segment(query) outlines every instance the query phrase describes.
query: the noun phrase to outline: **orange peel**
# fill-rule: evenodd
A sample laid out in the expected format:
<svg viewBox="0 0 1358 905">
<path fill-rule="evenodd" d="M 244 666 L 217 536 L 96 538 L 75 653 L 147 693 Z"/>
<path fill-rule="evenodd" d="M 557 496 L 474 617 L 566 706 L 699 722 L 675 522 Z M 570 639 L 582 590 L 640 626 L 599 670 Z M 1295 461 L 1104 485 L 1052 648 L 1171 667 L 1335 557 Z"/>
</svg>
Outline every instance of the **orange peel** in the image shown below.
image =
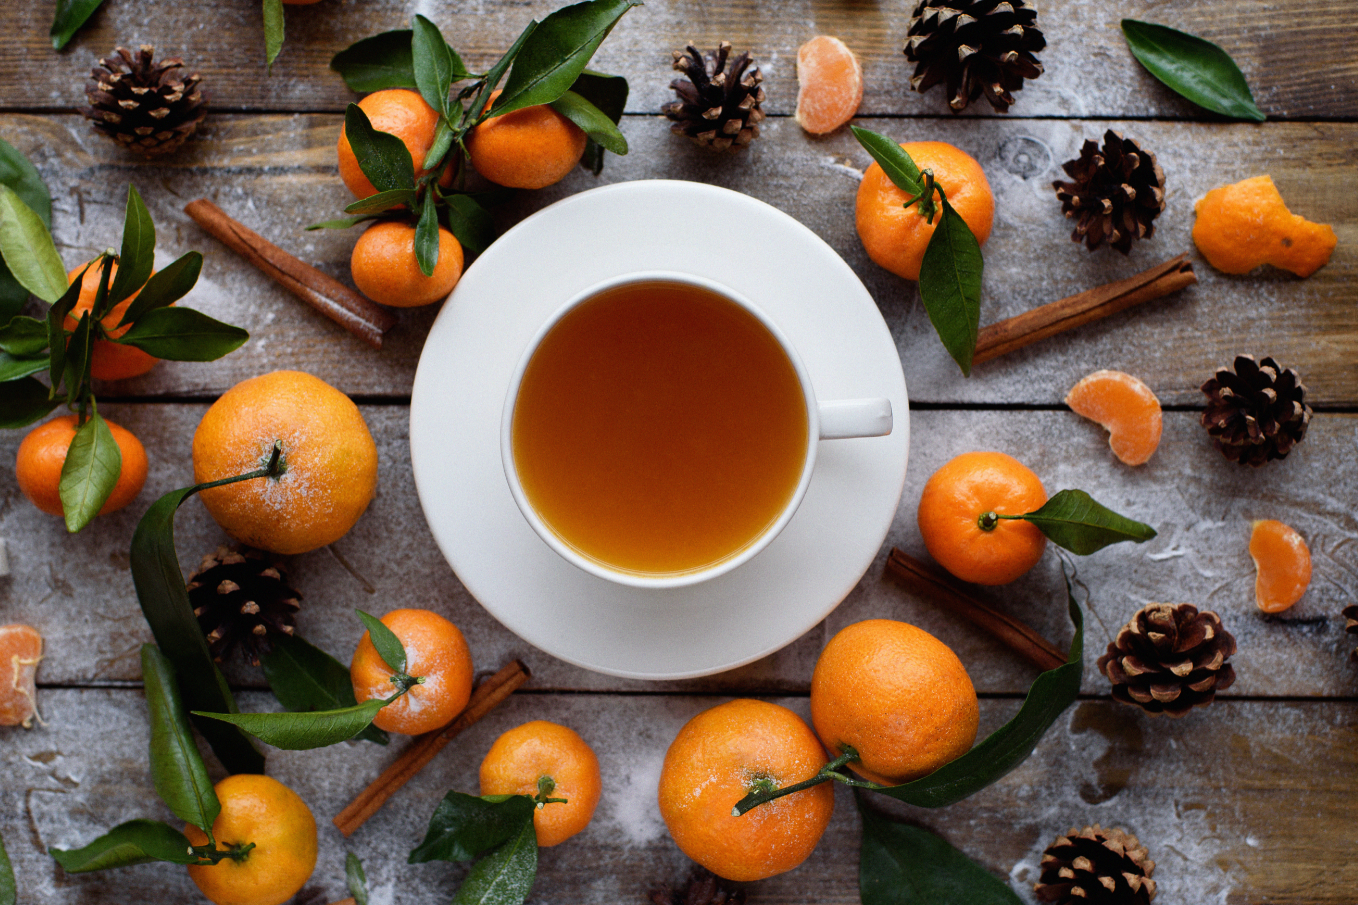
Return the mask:
<svg viewBox="0 0 1358 905">
<path fill-rule="evenodd" d="M 1192 234 L 1195 245 L 1213 267 L 1227 274 L 1244 274 L 1264 264 L 1270 264 L 1303 277 L 1309 276 L 1328 262 L 1338 240 L 1332 226 L 1312 222 L 1290 212 L 1269 175 L 1262 175 L 1211 190 L 1195 204 L 1196 218 Z"/>
</svg>

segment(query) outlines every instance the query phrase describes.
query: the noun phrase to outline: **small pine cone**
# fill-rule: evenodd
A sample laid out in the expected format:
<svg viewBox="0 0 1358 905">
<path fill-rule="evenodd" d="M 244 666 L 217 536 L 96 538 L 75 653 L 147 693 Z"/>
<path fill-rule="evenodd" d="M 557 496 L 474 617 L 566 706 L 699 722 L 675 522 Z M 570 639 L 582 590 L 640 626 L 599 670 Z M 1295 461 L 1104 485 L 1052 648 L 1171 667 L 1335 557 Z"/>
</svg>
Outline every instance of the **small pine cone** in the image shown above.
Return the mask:
<svg viewBox="0 0 1358 905">
<path fill-rule="evenodd" d="M 260 656 L 271 649 L 270 638 L 272 633 L 293 634 L 300 595 L 288 585 L 279 565 L 266 560 L 262 551 L 244 547 L 234 550 L 220 546 L 214 553 L 204 557 L 197 572 L 190 578 L 187 587 L 190 602 L 215 660 L 221 662 L 237 644 L 241 645 L 251 663 L 258 665 Z"/>
<path fill-rule="evenodd" d="M 197 74 L 184 75 L 182 59 L 172 57 L 153 64 L 154 46 L 142 44 L 135 55 L 123 47 L 116 48 L 115 54 L 100 60 L 101 66 L 93 69 L 85 90 L 91 106 L 78 109 L 92 123 L 95 131 L 148 158 L 165 156 L 177 150 L 196 129 L 207 114 L 206 95 L 199 87 L 202 78 Z"/>
<path fill-rule="evenodd" d="M 1085 140 L 1079 158 L 1063 163 L 1063 169 L 1073 181 L 1054 181 L 1053 185 L 1066 218 L 1078 218 L 1071 240 L 1085 243 L 1091 252 L 1105 242 L 1127 255 L 1136 239 L 1153 237 L 1155 220 L 1165 207 L 1165 176 L 1153 153 L 1145 150 L 1136 142 L 1110 129 L 1105 134 L 1102 148 L 1093 140 Z"/>
<path fill-rule="evenodd" d="M 1341 613 L 1346 619 L 1346 626 L 1345 630 L 1348 635 L 1358 636 L 1358 604 L 1347 606 Z M 1358 663 L 1358 648 L 1357 646 L 1350 657 L 1353 662 Z"/>
<path fill-rule="evenodd" d="M 1295 369 L 1282 369 L 1271 356 L 1258 361 L 1249 355 L 1240 355 L 1235 358 L 1234 369 L 1222 368 L 1200 388 L 1209 398 L 1200 421 L 1210 434 L 1217 449 L 1229 460 L 1259 467 L 1271 459 L 1283 459 L 1305 436 L 1313 410 L 1304 402 L 1306 389 Z"/>
<path fill-rule="evenodd" d="M 650 892 L 648 900 L 652 905 L 744 905 L 746 898 L 744 891 L 725 887 L 720 879 L 710 872 L 703 871 L 675 890 L 659 890 Z"/>
<path fill-rule="evenodd" d="M 728 63 L 732 44 L 722 41 L 716 52 L 704 56 L 690 43 L 684 51 L 673 51 L 673 68 L 685 74 L 689 80 L 675 79 L 670 85 L 680 99 L 663 105 L 662 111 L 673 123 L 670 131 L 689 137 L 697 143 L 715 150 L 738 149 L 747 145 L 761 134 L 759 124 L 765 117 L 761 105 L 765 97 L 761 73 L 748 52 L 743 52 Z"/>
<path fill-rule="evenodd" d="M 1062 905 L 1149 905 L 1156 895 L 1156 883 L 1151 877 L 1156 866 L 1135 836 L 1116 828 L 1106 829 L 1094 824 L 1081 830 L 1073 828 L 1064 836 L 1058 838 L 1045 852 L 1041 861 L 1041 876 L 1034 889 L 1038 901 Z"/>
<path fill-rule="evenodd" d="M 947 83 L 950 109 L 956 114 L 983 94 L 997 112 L 1006 113 L 1015 100 L 1011 92 L 1022 89 L 1025 79 L 1036 79 L 1044 70 L 1034 55 L 1047 45 L 1042 32 L 1035 27 L 1036 9 L 1028 0 L 919 0 L 909 24 L 904 52 L 908 60 L 917 64 L 910 84 L 920 94 L 939 83 Z"/>
<path fill-rule="evenodd" d="M 1235 639 L 1222 625 L 1218 615 L 1210 611 L 1201 613 L 1191 604 L 1152 603 L 1140 610 L 1117 636 L 1097 662 L 1098 667 L 1112 683 L 1113 699 L 1139 706 L 1152 715 L 1164 713 L 1174 717 L 1182 716 L 1194 707 L 1211 704 L 1217 691 L 1229 688 L 1235 680 L 1233 667 L 1226 661 L 1236 650 Z"/>
</svg>

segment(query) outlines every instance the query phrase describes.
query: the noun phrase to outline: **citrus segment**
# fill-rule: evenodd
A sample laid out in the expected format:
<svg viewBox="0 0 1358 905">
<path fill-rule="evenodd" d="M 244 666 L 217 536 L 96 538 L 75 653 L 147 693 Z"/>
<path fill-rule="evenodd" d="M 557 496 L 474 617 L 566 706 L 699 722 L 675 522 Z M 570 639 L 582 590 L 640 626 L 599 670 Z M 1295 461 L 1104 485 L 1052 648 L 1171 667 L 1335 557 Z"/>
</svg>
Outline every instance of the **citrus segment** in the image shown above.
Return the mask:
<svg viewBox="0 0 1358 905">
<path fill-rule="evenodd" d="M 381 304 L 399 307 L 416 307 L 440 301 L 450 293 L 461 277 L 464 261 L 462 246 L 450 231 L 442 227 L 438 228 L 439 252 L 433 273 L 427 276 L 420 270 L 414 247 L 415 226 L 401 221 L 381 221 L 367 228 L 355 244 L 351 257 L 351 274 L 358 289 L 371 299 Z"/>
<path fill-rule="evenodd" d="M 398 609 L 385 614 L 380 621 L 394 633 L 405 648 L 407 659 L 405 673 L 421 680 L 397 700 L 381 709 L 372 721 L 379 729 L 408 735 L 419 735 L 445 726 L 464 709 L 470 697 L 473 674 L 471 654 L 463 635 L 453 623 L 432 611 L 420 609 Z M 399 690 L 393 681 L 394 674 L 373 645 L 369 632 L 364 632 L 351 661 L 350 674 L 355 696 L 359 703 L 374 699 L 390 697 Z"/>
<path fill-rule="evenodd" d="M 1097 423 L 1109 431 L 1109 444 L 1116 457 L 1126 465 L 1140 465 L 1147 462 L 1158 446 L 1162 432 L 1162 412 L 1160 403 L 1148 386 L 1136 377 L 1119 371 L 1105 369 L 1091 373 L 1077 383 L 1065 397 L 1066 404 L 1076 413 Z"/>
<path fill-rule="evenodd" d="M 597 755 L 573 729 L 538 719 L 502 733 L 479 766 L 481 795 L 536 795 L 547 786 L 539 784 L 546 779 L 550 787 L 546 797 L 566 800 L 546 803 L 534 810 L 534 825 L 539 847 L 555 846 L 585 829 L 592 817 L 601 795 L 601 774 Z"/>
<path fill-rule="evenodd" d="M 863 94 L 863 79 L 861 66 L 855 54 L 837 37 L 818 36 L 799 47 L 797 58 L 797 74 L 799 86 L 795 119 L 807 132 L 818 135 L 834 131 L 852 119 L 861 103 Z"/>
<path fill-rule="evenodd" d="M 1273 520 L 1254 521 L 1249 546 L 1249 550 L 1257 571 L 1255 588 L 1257 605 L 1264 613 L 1277 613 L 1288 609 L 1302 597 L 1310 583 L 1312 568 L 1309 548 L 1299 533 L 1281 521 Z"/>
<path fill-rule="evenodd" d="M 29 729 L 36 714 L 36 670 L 42 658 L 43 639 L 36 629 L 22 624 L 0 625 L 0 726 L 20 725 Z"/>
<path fill-rule="evenodd" d="M 77 432 L 75 414 L 54 418 L 33 428 L 20 444 L 16 458 L 15 475 L 19 488 L 38 509 L 51 515 L 63 516 L 64 510 L 59 491 L 61 474 L 70 445 Z M 120 425 L 105 419 L 106 424 L 120 452 L 122 464 L 117 481 L 98 514 L 103 515 L 125 507 L 140 493 L 147 475 L 148 463 L 144 447 L 136 437 Z"/>
<path fill-rule="evenodd" d="M 579 162 L 585 150 L 587 139 L 585 132 L 555 109 L 546 105 L 536 105 L 493 117 L 482 122 L 467 137 L 465 143 L 473 168 L 485 178 L 499 185 L 513 188 L 538 189 L 554 184 L 566 176 Z M 491 103 L 501 94 L 498 90 L 492 94 Z"/>
<path fill-rule="evenodd" d="M 1326 264 L 1337 244 L 1337 238 L 1332 226 L 1312 222 L 1290 212 L 1269 175 L 1262 175 L 1211 190 L 1195 204 L 1196 218 L 1192 233 L 1195 244 L 1212 266 L 1227 274 L 1244 274 L 1263 264 L 1271 264 L 1305 278 Z"/>
<path fill-rule="evenodd" d="M 359 108 L 365 112 L 374 130 L 394 135 L 402 141 L 411 156 L 416 177 L 422 176 L 424 159 L 433 142 L 439 115 L 417 92 L 406 89 L 385 89 L 372 93 L 358 102 Z M 337 142 L 338 169 L 342 180 L 357 198 L 367 198 L 378 191 L 363 172 L 343 127 Z"/>
</svg>

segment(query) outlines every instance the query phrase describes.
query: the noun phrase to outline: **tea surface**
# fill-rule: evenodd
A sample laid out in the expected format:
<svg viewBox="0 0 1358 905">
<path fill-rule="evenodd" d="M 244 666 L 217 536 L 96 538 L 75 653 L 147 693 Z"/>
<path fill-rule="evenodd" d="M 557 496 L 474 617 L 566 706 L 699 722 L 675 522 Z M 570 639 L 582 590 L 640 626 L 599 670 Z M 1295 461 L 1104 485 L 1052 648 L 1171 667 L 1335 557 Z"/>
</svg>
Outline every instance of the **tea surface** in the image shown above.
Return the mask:
<svg viewBox="0 0 1358 905">
<path fill-rule="evenodd" d="M 775 338 L 752 314 L 720 295 L 687 284 L 651 281 L 612 288 L 576 306 L 549 331 L 531 359 L 519 388 L 512 425 L 512 451 L 521 482 L 533 509 L 560 539 L 584 556 L 616 570 L 647 574 L 688 572 L 708 567 L 740 552 L 775 522 L 796 491 L 804 465 L 809 424 L 797 371 Z"/>
</svg>

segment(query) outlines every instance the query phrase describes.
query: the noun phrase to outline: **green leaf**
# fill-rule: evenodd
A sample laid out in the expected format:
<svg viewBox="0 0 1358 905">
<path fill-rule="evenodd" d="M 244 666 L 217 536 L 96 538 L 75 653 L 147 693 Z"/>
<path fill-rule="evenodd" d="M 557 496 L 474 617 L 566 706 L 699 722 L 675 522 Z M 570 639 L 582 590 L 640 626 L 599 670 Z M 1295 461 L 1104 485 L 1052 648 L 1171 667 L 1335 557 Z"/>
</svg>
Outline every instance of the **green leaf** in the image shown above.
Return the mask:
<svg viewBox="0 0 1358 905">
<path fill-rule="evenodd" d="M 305 712 L 342 709 L 356 705 L 349 668 L 322 650 L 295 635 L 277 635 L 272 640 L 272 649 L 260 657 L 261 667 L 273 693 L 285 709 L 294 712 Z M 388 734 L 373 725 L 359 733 L 358 738 L 384 745 L 388 743 Z"/>
<path fill-rule="evenodd" d="M 423 168 L 427 170 L 437 169 L 451 148 L 454 140 L 454 133 L 447 118 L 440 118 L 436 127 L 434 138 L 423 160 Z"/>
<path fill-rule="evenodd" d="M 1110 510 L 1095 501 L 1084 490 L 1061 490 L 1036 511 L 1023 515 L 1022 519 L 1035 525 L 1054 543 L 1079 555 L 1088 555 L 1111 544 L 1127 541 L 1141 543 L 1156 537 L 1157 532 L 1148 525 L 1129 519 Z"/>
<path fill-rule="evenodd" d="M 9 186 L 0 186 L 0 255 L 16 280 L 30 292 L 49 303 L 57 301 L 69 287 L 65 269 L 55 248 L 50 232 L 39 216 Z"/>
<path fill-rule="evenodd" d="M 121 453 L 105 421 L 96 411 L 77 431 L 71 442 L 61 471 L 59 491 L 68 533 L 76 533 L 88 524 L 97 514 L 109 497 L 120 474 L 122 462 Z"/>
<path fill-rule="evenodd" d="M 481 854 L 512 839 L 519 831 L 526 820 L 531 824 L 536 805 L 532 797 L 523 795 L 477 797 L 450 790 L 439 804 L 431 818 L 425 839 L 409 854 L 408 863 L 423 863 L 435 860 L 454 862 L 472 861 Z"/>
<path fill-rule="evenodd" d="M 51 399 L 48 387 L 31 377 L 0 384 L 0 429 L 13 429 L 26 426 L 42 418 L 60 404 L 59 400 Z"/>
<path fill-rule="evenodd" d="M 224 678 L 214 662 L 187 595 L 185 581 L 175 552 L 173 518 L 179 506 L 202 487 L 198 485 L 168 493 L 155 502 L 138 523 L 131 545 L 130 565 L 139 602 L 159 649 L 172 664 L 179 679 L 185 706 L 189 709 L 234 712 L 237 708 Z M 229 773 L 264 773 L 264 758 L 247 737 L 237 729 L 214 720 L 197 719 L 193 722 Z"/>
<path fill-rule="evenodd" d="M 851 131 L 860 143 L 880 166 L 893 184 L 908 194 L 914 196 L 923 193 L 923 176 L 911 157 L 898 143 L 884 135 L 856 126 L 851 126 Z"/>
<path fill-rule="evenodd" d="M 0 138 L 0 183 L 12 189 L 49 229 L 51 204 L 49 193 L 38 171 L 23 154 L 7 142 Z M 0 260 L 0 325 L 19 313 L 30 293 L 10 272 L 6 265 Z"/>
<path fill-rule="evenodd" d="M 413 206 L 417 199 L 417 193 L 412 189 L 393 189 L 395 190 L 382 191 L 368 197 L 354 201 L 344 208 L 346 213 L 368 215 L 379 213 L 404 205 Z"/>
<path fill-rule="evenodd" d="M 516 57 L 502 93 L 492 109 L 492 115 L 500 115 L 530 106 L 549 104 L 561 97 L 583 72 L 596 50 L 622 16 L 631 8 L 641 4 L 636 0 L 587 0 L 557 10 L 545 18 L 529 35 Z"/>
<path fill-rule="evenodd" d="M 937 835 L 924 829 L 894 820 L 865 806 L 862 793 L 855 793 L 863 824 L 859 874 L 861 905 L 1021 905 L 1021 900 L 1008 886 Z"/>
<path fill-rule="evenodd" d="M 629 151 L 627 141 L 613 121 L 602 111 L 588 100 L 573 91 L 568 90 L 559 98 L 551 103 L 552 107 L 584 131 L 589 137 L 603 148 L 616 154 L 623 155 Z"/>
<path fill-rule="evenodd" d="M 217 796 L 193 737 L 172 665 L 153 644 L 142 644 L 141 661 L 151 727 L 150 748 L 150 767 L 154 785 L 159 796 L 176 816 L 210 834 L 221 809 Z"/>
<path fill-rule="evenodd" d="M 461 194 L 444 196 L 447 226 L 460 243 L 469 253 L 478 254 L 486 249 L 496 238 L 494 222 L 490 214 L 471 195 Z"/>
<path fill-rule="evenodd" d="M 433 23 L 422 15 L 412 17 L 412 62 L 416 84 L 421 95 L 431 108 L 447 117 L 449 93 L 453 80 L 454 65 L 451 48 Z"/>
<path fill-rule="evenodd" d="M 50 34 L 52 45 L 55 50 L 62 50 L 75 34 L 102 3 L 104 0 L 57 0 L 56 8 Z"/>
<path fill-rule="evenodd" d="M 348 87 L 355 92 L 368 93 L 388 88 L 404 88 L 418 90 L 413 61 L 412 30 L 402 29 L 382 33 L 359 41 L 334 56 L 329 67 L 340 74 Z M 453 65 L 452 80 L 458 81 L 473 76 L 466 69 L 458 54 L 450 46 L 449 51 Z"/>
<path fill-rule="evenodd" d="M 360 610 L 355 610 L 360 620 L 366 627 L 369 639 L 386 665 L 393 673 L 404 674 L 407 666 L 407 657 L 403 644 L 395 634 L 378 619 Z"/>
<path fill-rule="evenodd" d="M 1151 74 L 1171 89 L 1200 107 L 1233 118 L 1263 122 L 1267 117 L 1256 105 L 1243 74 L 1230 56 L 1216 44 L 1191 34 L 1161 25 L 1130 19 L 1122 19 L 1121 27 L 1132 53 Z"/>
<path fill-rule="evenodd" d="M 380 193 L 394 189 L 415 190 L 414 166 L 409 152 L 400 138 L 373 128 L 365 112 L 356 104 L 351 103 L 346 110 L 344 131 L 363 173 Z"/>
<path fill-rule="evenodd" d="M 426 192 L 424 201 L 414 237 L 415 254 L 420 271 L 427 277 L 432 276 L 438 261 L 439 253 L 439 226 L 434 193 Z"/>
<path fill-rule="evenodd" d="M 980 300 L 983 263 L 979 244 L 969 226 L 945 198 L 940 219 L 925 251 L 920 270 L 919 292 L 930 319 L 945 347 L 961 369 L 964 376 L 969 376 L 978 336 Z"/>
<path fill-rule="evenodd" d="M 65 318 L 73 308 L 79 297 L 84 276 L 89 267 L 78 274 L 62 295 L 48 310 L 46 321 L 48 336 L 48 349 L 51 360 L 51 367 L 49 373 L 53 391 L 57 390 L 64 374 L 67 354 L 67 337 L 64 325 Z M 102 257 L 91 264 L 102 260 Z"/>
<path fill-rule="evenodd" d="M 358 857 L 351 852 L 346 855 L 345 869 L 346 877 L 346 884 L 351 897 L 355 900 L 356 905 L 368 905 L 368 892 L 366 874 Z"/>
<path fill-rule="evenodd" d="M 230 724 L 272 746 L 287 750 L 306 750 L 329 746 L 353 738 L 369 725 L 377 713 L 389 701 L 375 698 L 354 706 L 328 711 L 265 713 L 214 713 L 194 710 L 193 715 Z"/>
<path fill-rule="evenodd" d="M 280 53 L 285 39 L 285 20 L 282 0 L 263 0 L 262 13 L 266 52 L 266 67 L 270 74 L 272 65 Z"/>
<path fill-rule="evenodd" d="M 516 835 L 473 865 L 455 896 L 451 905 L 520 905 L 527 899 L 536 876 L 538 851 L 531 813 L 521 824 Z"/>
<path fill-rule="evenodd" d="M 6 352 L 0 351 L 0 384 L 5 384 L 49 369 L 50 365 L 49 357 L 45 355 L 29 356 L 13 356 Z"/>
<path fill-rule="evenodd" d="M 36 355 L 47 349 L 49 340 L 46 322 L 33 318 L 16 316 L 0 329 L 0 350 L 20 357 Z"/>
<path fill-rule="evenodd" d="M 136 819 L 119 825 L 83 848 L 72 850 L 51 849 L 50 853 L 67 873 L 82 873 L 158 861 L 164 861 L 179 864 L 191 864 L 197 861 L 188 839 L 179 831 L 159 821 Z"/>
<path fill-rule="evenodd" d="M 170 305 L 184 296 L 195 286 L 201 271 L 203 258 L 200 252 L 191 251 L 177 259 L 169 265 L 151 276 L 135 299 L 125 311 L 118 325 L 134 323 L 150 311 Z"/>
<path fill-rule="evenodd" d="M 21 312 L 30 295 L 29 291 L 11 274 L 7 266 L 0 257 L 0 323 L 4 323 Z"/>
<path fill-rule="evenodd" d="M 95 319 L 102 318 L 107 311 L 125 299 L 146 283 L 154 268 L 155 229 L 150 214 L 135 187 L 129 183 L 125 215 L 124 229 L 117 271 L 104 308 L 95 310 Z"/>
<path fill-rule="evenodd" d="M 0 905 L 17 905 L 17 887 L 15 875 L 7 852 L 2 837 L 0 837 Z"/>
<path fill-rule="evenodd" d="M 60 378 L 65 380 L 67 391 L 67 400 L 73 402 L 81 399 L 86 389 L 86 377 L 94 339 L 90 314 L 87 310 L 81 316 L 65 345 L 63 363 Z M 55 387 L 59 380 L 56 370 L 57 355 L 51 354 L 51 378 Z"/>
<path fill-rule="evenodd" d="M 249 334 L 244 329 L 218 321 L 193 309 L 178 307 L 165 307 L 146 312 L 126 333 L 115 341 L 121 344 L 133 346 L 161 359 L 179 361 L 214 361 L 234 351 L 248 340 Z"/>
<path fill-rule="evenodd" d="M 305 231 L 311 231 L 325 229 L 348 229 L 360 223 L 383 218 L 379 214 L 364 214 L 362 215 L 324 221 L 306 226 Z"/>
<path fill-rule="evenodd" d="M 488 102 L 488 99 L 525 45 L 539 25 L 538 20 L 530 20 L 528 24 L 498 61 L 487 71 L 481 88 L 473 101 L 470 111 L 476 117 L 481 117 Z"/>
<path fill-rule="evenodd" d="M 604 113 L 615 125 L 619 124 L 625 109 L 629 88 L 626 78 L 602 73 L 586 69 L 572 86 L 571 90 L 587 100 Z M 602 170 L 604 159 L 604 149 L 590 137 L 580 164 L 598 176 Z"/>
</svg>

